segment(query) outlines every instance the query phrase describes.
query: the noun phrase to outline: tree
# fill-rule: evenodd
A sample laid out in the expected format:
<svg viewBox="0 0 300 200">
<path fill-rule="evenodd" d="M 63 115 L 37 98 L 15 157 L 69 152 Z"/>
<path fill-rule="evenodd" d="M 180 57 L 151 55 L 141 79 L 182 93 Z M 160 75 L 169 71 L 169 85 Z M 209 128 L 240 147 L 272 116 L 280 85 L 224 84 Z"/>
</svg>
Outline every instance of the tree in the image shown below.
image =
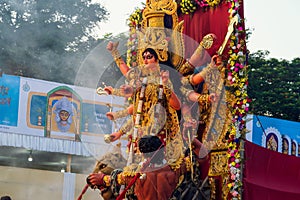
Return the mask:
<svg viewBox="0 0 300 200">
<path fill-rule="evenodd" d="M 98 44 L 97 35 L 95 29 L 99 26 L 99 22 L 107 19 L 108 11 L 98 3 L 94 3 L 90 0 L 64 0 L 46 1 L 24 0 L 5 0 L 0 2 L 0 41 L 1 45 L 0 54 L 0 66 L 3 72 L 9 74 L 14 74 L 52 81 L 67 83 L 72 84 L 76 71 L 82 60 L 89 52 L 93 48 Z"/>
<path fill-rule="evenodd" d="M 295 121 L 300 121 L 300 58 L 296 58 L 291 61 L 274 59 L 276 58 L 266 59 L 269 51 L 259 51 L 249 55 L 249 63 L 250 67 L 249 78 L 249 86 L 248 93 L 252 101 L 250 108 L 250 112 L 254 113 L 254 114 L 271 116 L 277 118 L 285 119 Z"/>
</svg>

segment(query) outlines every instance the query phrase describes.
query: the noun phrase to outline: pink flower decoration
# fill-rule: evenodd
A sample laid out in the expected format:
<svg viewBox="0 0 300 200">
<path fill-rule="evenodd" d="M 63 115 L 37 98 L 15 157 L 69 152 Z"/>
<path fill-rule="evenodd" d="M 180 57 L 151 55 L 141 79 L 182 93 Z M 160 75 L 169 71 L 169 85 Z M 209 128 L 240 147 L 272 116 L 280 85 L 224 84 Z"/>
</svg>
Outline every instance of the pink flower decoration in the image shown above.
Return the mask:
<svg viewBox="0 0 300 200">
<path fill-rule="evenodd" d="M 233 179 L 234 181 L 236 177 L 233 173 L 231 176 L 232 181 Z"/>
<path fill-rule="evenodd" d="M 231 194 L 235 197 L 239 194 L 237 193 L 239 192 L 235 191 Z"/>
</svg>

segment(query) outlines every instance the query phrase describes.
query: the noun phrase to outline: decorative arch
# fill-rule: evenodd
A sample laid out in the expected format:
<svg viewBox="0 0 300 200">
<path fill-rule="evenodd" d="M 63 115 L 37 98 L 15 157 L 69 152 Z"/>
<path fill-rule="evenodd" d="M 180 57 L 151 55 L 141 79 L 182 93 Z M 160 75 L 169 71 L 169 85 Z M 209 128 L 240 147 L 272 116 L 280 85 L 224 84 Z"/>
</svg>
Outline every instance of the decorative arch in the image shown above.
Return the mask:
<svg viewBox="0 0 300 200">
<path fill-rule="evenodd" d="M 73 89 L 66 86 L 60 86 L 53 89 L 47 93 L 47 108 L 45 132 L 45 137 L 50 137 L 75 140 L 79 140 L 80 136 L 80 132 L 81 126 L 80 128 L 81 115 L 82 99 Z M 69 115 L 66 121 L 62 120 L 59 113 L 62 109 L 69 114 Z"/>
<path fill-rule="evenodd" d="M 282 153 L 286 154 L 291 155 L 291 138 L 287 135 L 283 135 L 282 138 Z"/>
<path fill-rule="evenodd" d="M 277 128 L 272 127 L 270 127 L 265 130 L 265 134 L 263 134 L 262 139 L 262 146 L 268 149 L 283 153 L 282 152 L 282 137 L 280 133 Z"/>
<path fill-rule="evenodd" d="M 298 156 L 298 142 L 296 140 L 292 140 L 291 149 L 291 155 L 294 156 Z"/>
</svg>

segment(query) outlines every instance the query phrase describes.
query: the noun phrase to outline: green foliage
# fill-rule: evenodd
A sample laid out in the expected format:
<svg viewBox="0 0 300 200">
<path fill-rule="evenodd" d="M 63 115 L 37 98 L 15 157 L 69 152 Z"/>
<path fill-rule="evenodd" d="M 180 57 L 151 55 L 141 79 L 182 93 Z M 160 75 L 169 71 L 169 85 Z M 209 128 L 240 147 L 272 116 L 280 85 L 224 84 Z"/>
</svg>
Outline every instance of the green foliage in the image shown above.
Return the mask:
<svg viewBox="0 0 300 200">
<path fill-rule="evenodd" d="M 254 113 L 254 114 L 271 116 L 277 118 L 285 119 L 295 121 L 300 121 L 300 58 L 296 58 L 291 61 L 274 59 L 276 58 L 267 59 L 268 51 L 259 51 L 249 55 L 249 65 L 250 65 L 248 94 L 252 101 L 250 108 L 250 112 Z"/>
<path fill-rule="evenodd" d="M 77 68 L 85 57 L 99 42 L 95 36 L 94 30 L 99 24 L 99 22 L 107 19 L 108 12 L 99 4 L 92 4 L 90 0 L 62 0 L 46 1 L 24 0 L 5 0 L 0 2 L 0 41 L 1 45 L 0 54 L 0 66 L 4 73 L 21 75 L 46 80 L 67 83 L 73 83 Z"/>
</svg>

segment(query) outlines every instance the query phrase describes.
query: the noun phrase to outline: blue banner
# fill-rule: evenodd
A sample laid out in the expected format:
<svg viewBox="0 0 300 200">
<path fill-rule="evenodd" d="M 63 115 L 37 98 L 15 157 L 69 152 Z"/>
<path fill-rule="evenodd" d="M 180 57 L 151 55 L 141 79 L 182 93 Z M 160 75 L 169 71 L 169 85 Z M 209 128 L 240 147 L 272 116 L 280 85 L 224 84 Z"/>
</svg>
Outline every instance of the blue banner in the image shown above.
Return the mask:
<svg viewBox="0 0 300 200">
<path fill-rule="evenodd" d="M 298 122 L 291 121 L 274 118 L 263 116 L 261 116 L 253 115 L 253 127 L 252 142 L 253 142 L 259 145 L 262 145 L 262 139 L 265 134 L 266 139 L 268 139 L 267 134 L 271 132 L 267 130 L 270 130 L 281 135 L 281 137 L 285 135 L 289 136 L 291 139 L 296 141 L 300 144 L 300 123 Z"/>
<path fill-rule="evenodd" d="M 18 114 L 19 102 L 19 98 L 20 90 L 19 92 L 20 84 L 20 77 L 3 74 L 0 78 L 0 125 L 13 126 L 17 126 L 18 124 Z"/>
</svg>

